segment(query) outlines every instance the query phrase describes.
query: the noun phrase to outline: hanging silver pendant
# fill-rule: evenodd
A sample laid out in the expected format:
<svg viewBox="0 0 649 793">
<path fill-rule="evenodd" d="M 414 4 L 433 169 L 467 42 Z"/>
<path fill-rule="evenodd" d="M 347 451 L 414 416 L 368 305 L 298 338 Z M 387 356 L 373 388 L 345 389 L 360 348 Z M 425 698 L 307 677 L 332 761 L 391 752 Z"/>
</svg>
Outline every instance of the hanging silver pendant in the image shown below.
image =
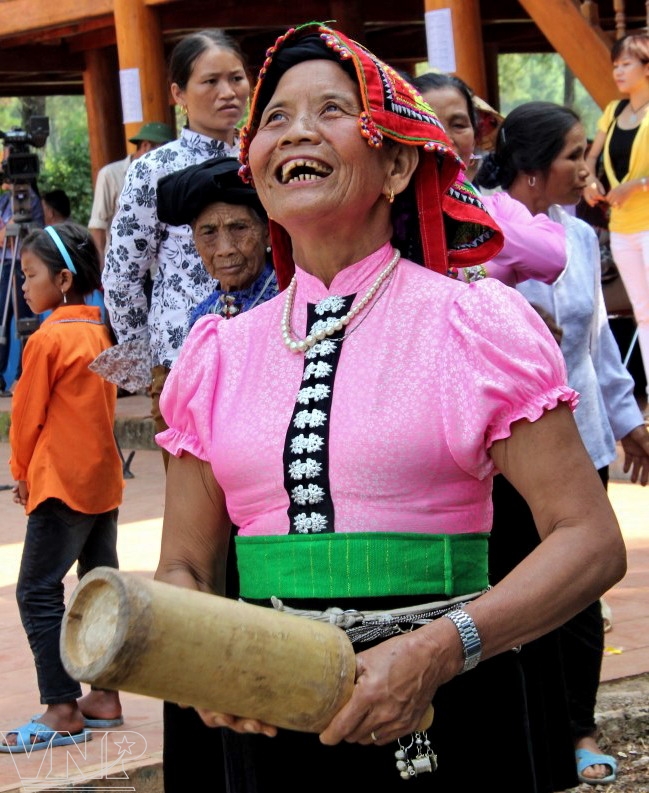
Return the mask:
<svg viewBox="0 0 649 793">
<path fill-rule="evenodd" d="M 406 746 L 399 740 L 399 748 L 395 753 L 396 763 L 396 767 L 401 777 L 406 780 L 424 773 L 433 772 L 437 767 L 437 758 L 432 748 L 426 732 L 415 732 L 411 737 L 410 743 Z M 413 757 L 408 756 L 414 746 L 416 753 Z"/>
</svg>

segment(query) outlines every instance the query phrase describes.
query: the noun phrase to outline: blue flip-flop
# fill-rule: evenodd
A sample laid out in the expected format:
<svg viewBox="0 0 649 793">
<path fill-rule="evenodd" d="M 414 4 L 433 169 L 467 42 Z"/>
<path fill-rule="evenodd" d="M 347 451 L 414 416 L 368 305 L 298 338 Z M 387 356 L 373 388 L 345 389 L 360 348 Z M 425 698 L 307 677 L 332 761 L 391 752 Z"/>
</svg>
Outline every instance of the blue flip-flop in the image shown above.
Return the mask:
<svg viewBox="0 0 649 793">
<path fill-rule="evenodd" d="M 123 716 L 111 719 L 102 719 L 84 718 L 85 727 L 90 728 L 99 729 L 103 728 L 107 729 L 121 726 L 124 722 Z"/>
<path fill-rule="evenodd" d="M 108 729 L 122 726 L 124 722 L 123 716 L 122 716 L 111 719 L 96 719 L 84 717 L 84 726 L 91 729 Z M 43 714 L 38 714 L 33 716 L 32 717 L 32 721 L 38 722 Z"/>
<path fill-rule="evenodd" d="M 16 745 L 10 745 L 0 744 L 0 752 L 9 753 L 28 753 L 45 749 L 51 746 L 61 746 L 81 743 L 92 739 L 92 733 L 85 727 L 82 732 L 73 734 L 67 733 L 61 733 L 51 729 L 48 725 L 33 720 L 4 734 L 8 736 L 14 734 L 18 737 Z M 32 742 L 32 736 L 37 739 Z"/>
<path fill-rule="evenodd" d="M 592 785 L 610 784 L 616 780 L 617 770 L 617 760 L 612 756 L 593 752 L 586 749 L 577 749 L 575 753 L 577 762 L 577 774 L 580 782 Z M 583 771 L 588 767 L 595 765 L 604 765 L 610 767 L 611 773 L 605 777 L 595 778 L 583 776 Z"/>
</svg>

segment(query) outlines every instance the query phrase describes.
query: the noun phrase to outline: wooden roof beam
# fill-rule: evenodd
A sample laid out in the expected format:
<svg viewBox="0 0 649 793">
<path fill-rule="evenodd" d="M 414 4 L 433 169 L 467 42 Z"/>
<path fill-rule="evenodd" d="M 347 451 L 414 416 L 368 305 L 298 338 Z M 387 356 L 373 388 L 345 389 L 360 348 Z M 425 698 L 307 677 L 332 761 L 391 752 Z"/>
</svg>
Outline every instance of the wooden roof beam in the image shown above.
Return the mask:
<svg viewBox="0 0 649 793">
<path fill-rule="evenodd" d="M 70 44 L 82 36 L 104 30 L 108 27 L 114 31 L 113 15 L 110 15 L 85 22 L 43 31 L 35 31 L 23 32 L 21 36 L 0 37 L 2 48 L 16 48 L 41 44 L 45 46 L 54 46 L 59 44 L 63 41 Z"/>
<path fill-rule="evenodd" d="M 602 108 L 610 101 L 617 97 L 618 93 L 613 79 L 610 58 L 610 49 L 596 28 L 592 27 L 582 15 L 578 5 L 572 0 L 518 0 L 553 47 L 564 59 L 572 71 L 581 82 L 597 103 Z"/>
<path fill-rule="evenodd" d="M 36 3 L 31 0 L 4 0 L 0 5 L 0 39 L 16 35 L 21 35 L 29 31 L 35 31 L 55 28 L 59 26 L 69 27 L 71 23 L 82 22 L 113 13 L 113 0 L 57 0 L 51 3 Z"/>
</svg>

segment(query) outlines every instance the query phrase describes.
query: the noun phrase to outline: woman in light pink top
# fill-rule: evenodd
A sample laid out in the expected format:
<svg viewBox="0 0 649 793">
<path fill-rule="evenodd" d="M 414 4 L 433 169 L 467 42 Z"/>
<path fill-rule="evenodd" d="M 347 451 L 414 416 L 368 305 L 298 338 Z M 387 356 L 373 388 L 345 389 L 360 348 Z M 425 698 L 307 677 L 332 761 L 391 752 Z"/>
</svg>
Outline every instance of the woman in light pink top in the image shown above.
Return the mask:
<svg viewBox="0 0 649 793">
<path fill-rule="evenodd" d="M 479 264 L 496 253 L 503 239 L 472 188 L 456 179 L 459 163 L 440 124 L 415 91 L 391 69 L 337 31 L 312 23 L 288 32 L 269 50 L 242 139 L 243 174 L 253 181 L 270 218 L 275 264 L 283 294 L 229 321 L 207 316 L 195 324 L 165 386 L 161 404 L 169 429 L 157 438 L 171 453 L 158 580 L 207 592 L 220 593 L 231 520 L 241 528 L 236 545 L 241 597 L 261 605 L 314 610 L 336 624 L 358 623 L 357 675 L 352 696 L 319 736 L 276 728 L 248 715 L 200 712 L 207 724 L 225 727 L 231 790 L 256 792 L 347 789 L 402 790 L 402 776 L 432 791 L 462 790 L 472 769 L 490 769 L 499 757 L 499 789 L 519 792 L 538 790 L 526 735 L 525 706 L 514 647 L 552 629 L 617 580 L 624 572 L 624 548 L 613 513 L 580 442 L 570 409 L 577 396 L 567 387 L 561 355 L 543 323 L 517 294 L 491 278 L 471 285 L 445 277 L 447 267 Z M 509 477 L 531 502 L 544 540 L 537 553 L 493 589 L 487 589 L 487 539 L 491 518 L 491 478 L 497 469 Z M 418 730 L 432 700 L 436 717 L 426 733 Z M 299 756 L 299 767 L 313 770 L 307 781 L 290 763 Z"/>
</svg>

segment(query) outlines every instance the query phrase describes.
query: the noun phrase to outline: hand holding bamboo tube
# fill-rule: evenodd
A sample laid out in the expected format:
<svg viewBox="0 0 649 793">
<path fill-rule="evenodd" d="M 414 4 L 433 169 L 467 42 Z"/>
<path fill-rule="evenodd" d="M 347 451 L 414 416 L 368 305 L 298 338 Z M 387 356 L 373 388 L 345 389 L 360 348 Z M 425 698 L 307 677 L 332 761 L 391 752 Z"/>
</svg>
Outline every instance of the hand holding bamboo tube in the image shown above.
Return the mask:
<svg viewBox="0 0 649 793">
<path fill-rule="evenodd" d="M 74 592 L 64 615 L 61 638 L 61 653 L 65 668 L 74 679 L 103 688 L 133 692 L 223 713 L 256 719 L 276 726 L 306 732 L 321 732 L 353 693 L 356 666 L 354 650 L 345 632 L 334 626 L 213 595 L 182 588 L 100 566 L 84 577 Z M 433 721 L 430 708 L 423 729 Z"/>
</svg>

